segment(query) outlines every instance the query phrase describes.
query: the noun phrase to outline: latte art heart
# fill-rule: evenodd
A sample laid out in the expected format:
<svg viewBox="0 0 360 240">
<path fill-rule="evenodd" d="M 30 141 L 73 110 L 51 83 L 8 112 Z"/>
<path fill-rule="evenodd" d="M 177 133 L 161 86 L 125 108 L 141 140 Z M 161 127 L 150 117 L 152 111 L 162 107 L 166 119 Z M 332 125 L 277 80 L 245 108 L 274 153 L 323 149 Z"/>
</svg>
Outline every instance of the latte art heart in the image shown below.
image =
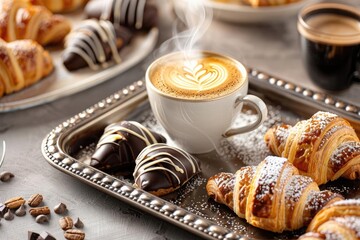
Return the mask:
<svg viewBox="0 0 360 240">
<path fill-rule="evenodd" d="M 202 64 L 195 61 L 191 61 L 183 67 L 183 73 L 173 73 L 172 77 L 171 82 L 176 87 L 181 89 L 194 90 L 200 91 L 207 90 L 214 88 L 224 83 L 228 77 L 228 73 L 225 67 L 218 64 L 213 63 L 209 63 L 207 68 Z"/>
<path fill-rule="evenodd" d="M 236 61 L 226 57 L 208 52 L 194 52 L 193 54 L 185 55 L 181 52 L 177 52 L 159 59 L 154 63 L 149 72 L 149 78 L 154 87 L 164 94 L 172 97 L 185 99 L 198 100 L 213 99 L 227 95 L 237 90 L 243 83 L 246 78 L 246 69 L 238 64 Z"/>
</svg>

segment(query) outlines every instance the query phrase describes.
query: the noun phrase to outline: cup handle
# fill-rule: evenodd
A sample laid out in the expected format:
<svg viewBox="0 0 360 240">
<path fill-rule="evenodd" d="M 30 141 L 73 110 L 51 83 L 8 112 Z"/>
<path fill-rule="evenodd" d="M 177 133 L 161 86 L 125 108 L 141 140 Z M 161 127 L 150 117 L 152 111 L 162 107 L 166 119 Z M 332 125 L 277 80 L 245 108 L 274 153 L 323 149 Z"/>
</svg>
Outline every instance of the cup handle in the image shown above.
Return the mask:
<svg viewBox="0 0 360 240">
<path fill-rule="evenodd" d="M 257 128 L 258 127 L 266 120 L 268 112 L 266 105 L 259 97 L 252 95 L 246 95 L 245 97 L 241 98 L 237 98 L 236 102 L 236 106 L 241 103 L 247 104 L 248 105 L 252 107 L 256 111 L 257 115 L 257 120 L 251 124 L 246 126 L 235 128 L 230 129 L 226 131 L 223 135 L 224 137 L 228 137 L 239 134 L 251 131 Z"/>
</svg>

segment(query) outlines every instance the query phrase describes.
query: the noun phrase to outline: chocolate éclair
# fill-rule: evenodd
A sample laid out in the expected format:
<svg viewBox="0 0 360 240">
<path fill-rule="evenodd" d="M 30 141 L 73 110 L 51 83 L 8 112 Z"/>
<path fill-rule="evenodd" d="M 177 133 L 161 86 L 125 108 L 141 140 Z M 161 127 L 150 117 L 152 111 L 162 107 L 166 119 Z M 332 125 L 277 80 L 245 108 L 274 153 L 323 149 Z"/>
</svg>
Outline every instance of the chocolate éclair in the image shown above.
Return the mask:
<svg viewBox="0 0 360 240">
<path fill-rule="evenodd" d="M 130 41 L 133 35 L 127 28 L 120 26 L 114 26 L 110 21 L 90 19 L 82 21 L 77 28 L 72 31 L 67 37 L 65 43 L 65 49 L 62 57 L 64 66 L 70 71 L 74 71 L 86 67 L 88 67 L 93 70 L 98 70 L 102 68 L 106 68 L 110 66 L 109 62 L 112 60 L 116 63 L 120 63 L 122 60 L 120 56 L 120 52 Z"/>
<path fill-rule="evenodd" d="M 145 0 L 109 0 L 107 1 L 91 1 L 86 5 L 85 9 L 85 13 L 88 18 L 92 18 L 99 19 L 108 20 L 115 24 L 127 27 L 133 30 L 148 30 L 157 25 L 158 17 L 158 11 L 156 6 L 153 1 Z"/>
<path fill-rule="evenodd" d="M 103 134 L 98 142 L 94 153 L 91 159 L 90 165 L 103 171 L 123 175 L 132 175 L 135 165 L 135 160 L 138 155 L 146 146 L 157 143 L 166 143 L 166 138 L 160 134 L 152 131 L 136 121 L 122 121 L 111 124 L 106 127 Z"/>
<path fill-rule="evenodd" d="M 176 147 L 161 143 L 157 143 L 146 147 L 138 156 L 135 162 L 136 166 L 133 174 L 134 178 L 134 186 L 158 196 L 162 196 L 174 191 L 182 186 L 194 176 L 200 172 L 200 165 L 197 159 L 193 156 L 181 149 Z"/>
</svg>

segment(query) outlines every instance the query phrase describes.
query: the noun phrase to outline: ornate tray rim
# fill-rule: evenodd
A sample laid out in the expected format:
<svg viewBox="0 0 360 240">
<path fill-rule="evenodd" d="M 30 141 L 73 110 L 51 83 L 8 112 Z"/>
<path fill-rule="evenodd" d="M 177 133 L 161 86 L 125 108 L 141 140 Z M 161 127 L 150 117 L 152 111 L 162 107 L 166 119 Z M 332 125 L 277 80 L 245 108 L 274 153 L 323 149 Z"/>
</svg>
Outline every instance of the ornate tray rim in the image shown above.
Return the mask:
<svg viewBox="0 0 360 240">
<path fill-rule="evenodd" d="M 131 205 L 153 215 L 206 239 L 248 239 L 237 234 L 237 233 L 199 216 L 167 201 L 142 190 L 134 188 L 131 184 L 98 170 L 78 161 L 66 153 L 63 148 L 64 139 L 75 129 L 85 127 L 86 124 L 98 117 L 104 117 L 104 112 L 109 114 L 114 110 L 125 110 L 137 105 L 147 99 L 147 95 L 144 82 L 142 80 L 134 83 L 115 93 L 94 105 L 75 115 L 52 130 L 44 139 L 41 147 L 43 155 L 49 164 L 57 169 Z M 248 69 L 250 81 L 250 90 L 261 88 L 279 94 L 284 97 L 295 100 L 316 108 L 325 108 L 341 115 L 347 118 L 357 126 L 360 126 L 360 107 L 345 102 L 335 98 L 330 95 L 318 92 L 314 92 L 310 90 L 264 73 L 254 69 Z"/>
</svg>

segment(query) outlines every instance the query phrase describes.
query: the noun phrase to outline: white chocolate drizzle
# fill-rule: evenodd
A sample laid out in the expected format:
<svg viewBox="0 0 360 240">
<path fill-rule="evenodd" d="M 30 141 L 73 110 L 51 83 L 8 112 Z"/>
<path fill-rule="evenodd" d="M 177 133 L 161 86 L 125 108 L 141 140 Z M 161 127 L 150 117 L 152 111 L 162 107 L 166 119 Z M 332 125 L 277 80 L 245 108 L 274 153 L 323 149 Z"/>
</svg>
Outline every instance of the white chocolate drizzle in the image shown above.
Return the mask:
<svg viewBox="0 0 360 240">
<path fill-rule="evenodd" d="M 199 165 L 197 161 L 193 156 L 181 149 L 161 143 L 157 143 L 145 148 L 140 153 L 135 161 L 136 165 L 133 175 L 136 183 L 140 176 L 148 172 L 157 171 L 166 171 L 175 177 L 179 185 L 186 183 L 184 182 L 182 183 L 179 177 L 179 175 L 185 174 L 186 181 L 190 179 L 192 176 L 200 171 Z M 183 156 L 180 158 L 175 157 L 173 154 L 169 153 L 169 150 L 175 151 Z M 184 160 L 190 163 L 192 172 L 188 172 L 189 169 L 187 169 L 183 162 Z M 170 165 L 176 170 L 174 171 L 163 166 L 166 165 Z M 153 152 L 156 153 L 150 156 L 148 155 Z"/>
<path fill-rule="evenodd" d="M 137 10 L 136 15 L 136 19 L 135 28 L 137 29 L 141 29 L 143 25 L 144 17 L 145 8 L 146 0 L 138 0 Z"/>
<path fill-rule="evenodd" d="M 65 51 L 75 53 L 81 57 L 88 65 L 92 70 L 98 70 L 100 66 L 104 68 L 108 67 L 108 63 L 106 61 L 106 57 L 104 47 L 104 45 L 108 45 L 110 48 L 112 57 L 116 63 L 120 63 L 121 59 L 120 55 L 117 49 L 116 42 L 117 41 L 114 27 L 111 22 L 102 20 L 98 21 L 93 19 L 89 20 L 84 20 L 80 26 L 72 31 L 68 36 L 65 44 L 66 48 Z"/>
<path fill-rule="evenodd" d="M 157 143 L 157 141 L 155 137 L 151 132 L 151 131 L 139 123 L 134 121 L 127 121 L 129 124 L 137 128 L 139 132 L 139 133 L 126 127 L 122 126 L 117 123 L 109 125 L 105 130 L 98 143 L 97 146 L 98 147 L 104 144 L 108 143 L 112 143 L 116 144 L 116 141 L 124 139 L 123 133 L 125 132 L 138 138 L 144 142 L 147 146 L 152 144 Z"/>
<path fill-rule="evenodd" d="M 101 15 L 100 19 L 106 20 L 110 20 L 113 15 L 113 22 L 118 25 L 127 26 L 134 28 L 138 30 L 143 27 L 144 15 L 146 0 L 110 0 L 106 2 L 105 11 Z"/>
</svg>

